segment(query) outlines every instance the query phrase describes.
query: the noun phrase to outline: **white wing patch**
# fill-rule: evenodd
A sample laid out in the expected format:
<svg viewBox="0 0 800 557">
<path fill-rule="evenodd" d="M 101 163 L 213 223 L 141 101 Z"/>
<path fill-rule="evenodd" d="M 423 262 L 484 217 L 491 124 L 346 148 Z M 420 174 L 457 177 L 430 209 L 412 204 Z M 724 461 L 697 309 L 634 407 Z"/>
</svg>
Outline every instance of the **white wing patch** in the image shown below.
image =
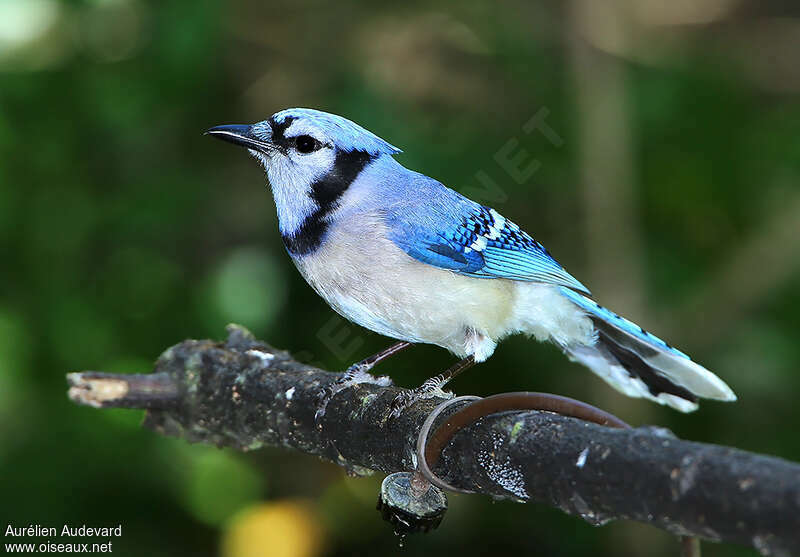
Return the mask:
<svg viewBox="0 0 800 557">
<path fill-rule="evenodd" d="M 487 236 L 478 236 L 474 242 L 469 246 L 469 249 L 479 252 L 483 251 L 487 247 L 488 241 Z"/>
</svg>

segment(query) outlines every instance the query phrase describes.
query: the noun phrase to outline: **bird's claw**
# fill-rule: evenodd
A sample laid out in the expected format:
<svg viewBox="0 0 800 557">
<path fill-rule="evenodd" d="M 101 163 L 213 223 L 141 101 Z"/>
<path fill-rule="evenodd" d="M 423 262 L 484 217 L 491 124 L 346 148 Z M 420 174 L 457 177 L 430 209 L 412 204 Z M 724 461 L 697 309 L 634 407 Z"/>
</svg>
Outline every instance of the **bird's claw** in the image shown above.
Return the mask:
<svg viewBox="0 0 800 557">
<path fill-rule="evenodd" d="M 354 385 L 366 383 L 382 386 L 392 386 L 392 380 L 387 376 L 374 376 L 367 371 L 372 367 L 360 363 L 356 363 L 349 367 L 341 377 L 320 391 L 317 398 L 317 409 L 315 413 L 315 421 L 318 422 L 324 415 L 331 399 L 339 392 Z"/>
<path fill-rule="evenodd" d="M 419 401 L 436 397 L 449 399 L 455 395 L 449 391 L 443 391 L 439 386 L 429 386 L 425 384 L 415 389 L 409 389 L 401 391 L 393 400 L 390 406 L 391 410 L 390 415 L 391 418 L 397 418 L 407 409 Z"/>
<path fill-rule="evenodd" d="M 401 413 L 415 402 L 412 390 L 403 390 L 394 398 L 390 406 L 391 411 L 390 413 L 390 417 L 395 418 L 399 417 Z"/>
</svg>

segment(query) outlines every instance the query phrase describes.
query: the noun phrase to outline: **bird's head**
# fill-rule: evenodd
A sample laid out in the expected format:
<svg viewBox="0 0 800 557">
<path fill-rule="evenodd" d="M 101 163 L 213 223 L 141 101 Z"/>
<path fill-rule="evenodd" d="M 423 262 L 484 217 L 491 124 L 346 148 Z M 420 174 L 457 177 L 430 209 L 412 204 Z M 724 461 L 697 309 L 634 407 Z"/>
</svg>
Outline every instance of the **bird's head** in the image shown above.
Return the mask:
<svg viewBox="0 0 800 557">
<path fill-rule="evenodd" d="M 381 156 L 399 154 L 400 150 L 362 127 L 340 116 L 316 110 L 303 108 L 291 108 L 276 113 L 268 119 L 251 125 L 223 125 L 209 129 L 206 133 L 223 140 L 245 147 L 265 168 L 277 206 L 280 226 L 284 239 L 296 233 L 311 218 L 330 213 L 342 195 L 367 164 Z"/>
</svg>

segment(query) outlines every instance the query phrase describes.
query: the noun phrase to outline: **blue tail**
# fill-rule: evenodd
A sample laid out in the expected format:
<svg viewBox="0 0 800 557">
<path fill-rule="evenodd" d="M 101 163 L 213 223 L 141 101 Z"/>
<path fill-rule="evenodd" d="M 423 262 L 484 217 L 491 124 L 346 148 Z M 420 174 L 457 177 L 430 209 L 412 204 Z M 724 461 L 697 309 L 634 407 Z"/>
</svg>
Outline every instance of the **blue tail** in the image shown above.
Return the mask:
<svg viewBox="0 0 800 557">
<path fill-rule="evenodd" d="M 599 305 L 582 294 L 561 286 L 561 293 L 584 311 L 591 318 L 597 333 L 597 341 L 592 345 L 566 346 L 567 354 L 574 360 L 584 364 L 618 390 L 629 396 L 647 398 L 685 412 L 696 410 L 698 397 L 729 401 L 737 400 L 735 394 L 720 378 L 693 361 L 685 354 L 628 320 Z"/>
</svg>

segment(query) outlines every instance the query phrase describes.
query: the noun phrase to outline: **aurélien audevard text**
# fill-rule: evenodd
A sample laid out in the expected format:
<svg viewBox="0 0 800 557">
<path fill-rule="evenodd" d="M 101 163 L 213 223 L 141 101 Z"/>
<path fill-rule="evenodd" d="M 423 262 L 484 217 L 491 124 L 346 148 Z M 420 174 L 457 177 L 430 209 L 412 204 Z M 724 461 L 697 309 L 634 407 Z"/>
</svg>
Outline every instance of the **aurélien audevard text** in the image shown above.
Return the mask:
<svg viewBox="0 0 800 557">
<path fill-rule="evenodd" d="M 113 546 L 111 538 L 118 538 L 122 536 L 122 525 L 93 527 L 84 524 L 79 526 L 66 524 L 59 528 L 37 524 L 30 524 L 26 526 L 16 526 L 8 523 L 5 532 L 6 552 L 37 552 L 41 553 L 84 552 L 96 552 L 109 553 L 113 551 Z M 27 538 L 32 542 L 31 538 L 39 538 L 35 543 L 17 544 L 25 547 L 9 547 L 9 538 Z M 85 542 L 80 542 L 74 538 L 92 538 L 99 539 Z M 67 541 L 63 538 L 73 538 Z M 46 538 L 43 542 L 40 538 Z"/>
</svg>

